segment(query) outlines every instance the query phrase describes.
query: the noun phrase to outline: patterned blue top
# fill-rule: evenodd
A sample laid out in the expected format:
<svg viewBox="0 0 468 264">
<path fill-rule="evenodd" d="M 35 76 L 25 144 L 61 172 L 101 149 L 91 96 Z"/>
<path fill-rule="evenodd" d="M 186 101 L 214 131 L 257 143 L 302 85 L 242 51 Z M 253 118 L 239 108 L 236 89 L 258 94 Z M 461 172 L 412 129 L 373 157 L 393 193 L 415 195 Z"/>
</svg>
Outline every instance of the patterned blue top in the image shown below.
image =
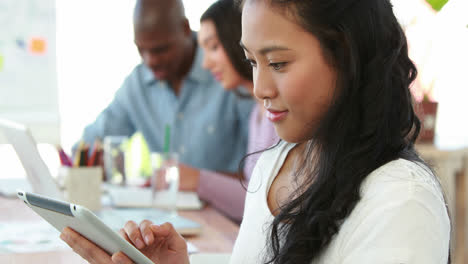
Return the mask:
<svg viewBox="0 0 468 264">
<path fill-rule="evenodd" d="M 171 150 L 179 153 L 179 160 L 188 165 L 198 168 L 218 171 L 237 172 L 240 160 L 246 153 L 249 116 L 254 103 L 251 99 L 241 99 L 233 93 L 225 91 L 219 83 L 213 79 L 212 74 L 202 68 L 203 51 L 197 46 L 195 58 L 191 69 L 184 81 L 177 97 L 166 81 L 157 80 L 151 71 L 143 64 L 139 64 L 126 79 L 111 103 L 97 118 L 95 122 L 85 128 L 83 139 L 88 143 L 93 142 L 96 137 L 103 138 L 108 135 L 122 135 L 131 136 L 134 132 L 139 131 L 143 134 L 151 151 L 162 151 L 164 143 L 164 133 L 166 124 L 171 125 Z"/>
</svg>

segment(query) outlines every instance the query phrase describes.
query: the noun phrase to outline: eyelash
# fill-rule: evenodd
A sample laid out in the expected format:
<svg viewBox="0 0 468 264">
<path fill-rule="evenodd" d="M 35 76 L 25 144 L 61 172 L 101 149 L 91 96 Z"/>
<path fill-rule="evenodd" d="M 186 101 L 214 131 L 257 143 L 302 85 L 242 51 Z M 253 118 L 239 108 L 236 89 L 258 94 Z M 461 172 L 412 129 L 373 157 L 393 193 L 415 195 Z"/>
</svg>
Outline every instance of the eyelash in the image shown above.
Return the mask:
<svg viewBox="0 0 468 264">
<path fill-rule="evenodd" d="M 279 62 L 275 63 L 269 63 L 269 68 L 270 66 L 273 70 L 278 71 L 282 70 L 283 68 L 287 63 L 288 62 Z M 255 67 L 257 66 L 255 61 L 251 59 L 245 58 L 245 60 L 251 67 Z"/>
<path fill-rule="evenodd" d="M 256 67 L 256 62 L 255 61 L 251 59 L 246 58 L 244 59 L 246 63 L 247 63 L 252 67 Z"/>
<path fill-rule="evenodd" d="M 218 44 L 215 44 L 211 46 L 210 49 L 210 50 L 214 51 L 217 50 L 218 46 Z"/>
<path fill-rule="evenodd" d="M 272 68 L 274 69 L 272 70 L 279 71 L 288 63 L 284 62 L 279 62 L 275 63 L 269 63 L 269 66 Z"/>
</svg>

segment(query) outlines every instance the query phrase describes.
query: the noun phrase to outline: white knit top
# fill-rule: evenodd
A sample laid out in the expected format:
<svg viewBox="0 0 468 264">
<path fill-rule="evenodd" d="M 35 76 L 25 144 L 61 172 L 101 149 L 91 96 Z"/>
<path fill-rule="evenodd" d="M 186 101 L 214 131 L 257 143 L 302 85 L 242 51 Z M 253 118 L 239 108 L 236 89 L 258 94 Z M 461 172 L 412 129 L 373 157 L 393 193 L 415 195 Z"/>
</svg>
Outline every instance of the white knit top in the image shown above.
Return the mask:
<svg viewBox="0 0 468 264">
<path fill-rule="evenodd" d="M 362 184 L 361 191 L 362 198 L 349 216 L 343 223 L 335 236 L 319 258 L 310 262 L 314 264 L 397 264 L 401 263 L 410 264 L 446 264 L 448 258 L 450 234 L 450 223 L 442 193 L 433 175 L 426 169 L 412 162 L 401 159 L 387 163 L 371 173 Z M 269 188 L 294 144 L 282 142 L 279 146 L 262 154 L 254 170 L 249 184 L 244 216 L 231 258 L 230 263 L 235 264 L 254 264 L 263 263 L 266 252 L 266 242 L 269 237 L 269 228 L 273 218 L 267 203 L 267 196 Z"/>
</svg>

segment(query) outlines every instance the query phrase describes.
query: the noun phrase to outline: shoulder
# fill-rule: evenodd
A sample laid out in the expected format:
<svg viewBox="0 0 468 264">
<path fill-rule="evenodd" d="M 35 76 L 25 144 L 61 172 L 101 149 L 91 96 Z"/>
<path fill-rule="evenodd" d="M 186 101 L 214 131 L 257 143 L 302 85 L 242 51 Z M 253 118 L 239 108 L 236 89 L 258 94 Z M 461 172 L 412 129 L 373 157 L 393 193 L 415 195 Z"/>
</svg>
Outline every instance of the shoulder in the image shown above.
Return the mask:
<svg viewBox="0 0 468 264">
<path fill-rule="evenodd" d="M 350 214 L 341 225 L 338 235 L 331 245 L 332 250 L 328 253 L 341 256 L 343 263 L 385 263 L 389 261 L 393 263 L 439 263 L 446 262 L 450 238 L 450 221 L 440 185 L 430 169 L 423 165 L 402 159 L 398 159 L 387 163 L 368 175 L 361 187 L 361 199 Z"/>
<path fill-rule="evenodd" d="M 447 208 L 442 187 L 438 179 L 427 166 L 423 164 L 402 159 L 398 159 L 387 163 L 368 175 L 361 186 L 361 199 L 356 208 L 361 208 L 360 212 L 366 214 L 372 212 L 388 210 L 397 213 L 399 209 L 410 206 L 415 206 L 433 216 L 441 222 L 448 220 Z M 414 214 L 401 214 L 400 217 L 413 218 L 418 212 L 415 211 Z"/>
<path fill-rule="evenodd" d="M 423 164 L 403 159 L 398 159 L 389 162 L 380 167 L 367 176 L 361 187 L 361 194 L 363 199 L 370 198 L 374 196 L 382 196 L 383 193 L 398 193 L 398 197 L 397 200 L 401 200 L 417 198 L 423 194 L 429 194 L 445 205 L 442 188 L 437 178 L 427 166 Z"/>
</svg>

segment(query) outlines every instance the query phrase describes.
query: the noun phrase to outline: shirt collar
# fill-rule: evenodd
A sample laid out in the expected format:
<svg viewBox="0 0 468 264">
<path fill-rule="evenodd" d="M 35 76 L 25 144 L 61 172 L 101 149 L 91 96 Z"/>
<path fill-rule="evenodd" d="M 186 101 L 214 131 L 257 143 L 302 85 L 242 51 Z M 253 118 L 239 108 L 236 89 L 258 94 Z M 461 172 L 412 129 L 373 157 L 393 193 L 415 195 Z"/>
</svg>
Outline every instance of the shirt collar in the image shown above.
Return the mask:
<svg viewBox="0 0 468 264">
<path fill-rule="evenodd" d="M 196 44 L 195 56 L 191 67 L 185 79 L 199 83 L 205 83 L 211 81 L 212 77 L 210 72 L 202 68 L 203 55 L 204 57 L 203 50 Z M 149 85 L 157 81 L 157 80 L 151 70 L 147 66 L 142 63 L 143 69 L 142 75 L 145 84 Z M 195 32 L 193 32 L 192 34 L 195 44 L 197 37 Z"/>
</svg>

